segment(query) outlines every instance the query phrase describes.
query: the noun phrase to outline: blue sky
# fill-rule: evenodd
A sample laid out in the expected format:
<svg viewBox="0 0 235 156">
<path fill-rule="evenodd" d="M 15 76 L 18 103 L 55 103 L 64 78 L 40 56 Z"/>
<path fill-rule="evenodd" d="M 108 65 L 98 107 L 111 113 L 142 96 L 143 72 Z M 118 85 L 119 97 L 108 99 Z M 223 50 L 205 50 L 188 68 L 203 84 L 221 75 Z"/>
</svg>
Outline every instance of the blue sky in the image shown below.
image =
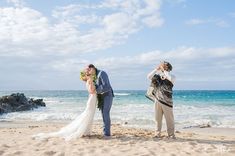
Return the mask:
<svg viewBox="0 0 235 156">
<path fill-rule="evenodd" d="M 173 73 L 177 76 L 175 89 L 235 89 L 235 76 L 234 72 L 235 66 L 235 1 L 231 0 L 133 0 L 126 1 L 122 0 L 71 0 L 67 1 L 63 0 L 0 0 L 0 90 L 57 89 L 84 89 L 84 84 L 79 79 L 79 73 L 87 64 L 91 63 L 108 72 L 114 89 L 146 89 L 149 83 L 145 76 L 162 60 L 167 60 L 173 64 Z"/>
</svg>

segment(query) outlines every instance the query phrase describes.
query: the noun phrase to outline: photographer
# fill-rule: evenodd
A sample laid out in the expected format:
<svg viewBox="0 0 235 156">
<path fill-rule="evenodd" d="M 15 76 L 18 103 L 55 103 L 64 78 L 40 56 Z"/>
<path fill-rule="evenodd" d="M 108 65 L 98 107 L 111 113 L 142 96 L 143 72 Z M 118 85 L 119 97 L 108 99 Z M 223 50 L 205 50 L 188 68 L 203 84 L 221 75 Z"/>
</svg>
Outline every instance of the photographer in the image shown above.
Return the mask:
<svg viewBox="0 0 235 156">
<path fill-rule="evenodd" d="M 149 73 L 147 77 L 151 80 L 151 86 L 154 88 L 152 94 L 154 95 L 155 99 L 155 120 L 157 124 L 156 137 L 161 137 L 162 122 L 162 118 L 164 114 L 164 116 L 166 120 L 168 137 L 171 138 L 175 139 L 174 128 L 173 104 L 172 95 L 172 89 L 174 84 L 175 78 L 175 76 L 170 73 L 172 70 L 172 65 L 168 62 L 163 61 L 159 66 L 158 66 L 150 73 Z"/>
</svg>

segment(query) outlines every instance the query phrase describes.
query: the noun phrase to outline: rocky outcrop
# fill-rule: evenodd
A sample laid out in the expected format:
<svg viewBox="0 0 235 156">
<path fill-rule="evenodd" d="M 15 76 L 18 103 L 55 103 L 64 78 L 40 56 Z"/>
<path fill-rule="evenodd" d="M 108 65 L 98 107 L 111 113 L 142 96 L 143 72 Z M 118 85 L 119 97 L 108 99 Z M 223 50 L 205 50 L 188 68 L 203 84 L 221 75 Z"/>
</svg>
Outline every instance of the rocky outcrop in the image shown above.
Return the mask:
<svg viewBox="0 0 235 156">
<path fill-rule="evenodd" d="M 36 99 L 28 98 L 22 93 L 16 93 L 6 96 L 0 97 L 0 114 L 5 113 L 21 111 L 25 111 L 32 110 L 35 108 L 42 107 L 40 106 L 45 107 L 46 105 L 44 101 L 43 103 L 43 99 Z"/>
</svg>

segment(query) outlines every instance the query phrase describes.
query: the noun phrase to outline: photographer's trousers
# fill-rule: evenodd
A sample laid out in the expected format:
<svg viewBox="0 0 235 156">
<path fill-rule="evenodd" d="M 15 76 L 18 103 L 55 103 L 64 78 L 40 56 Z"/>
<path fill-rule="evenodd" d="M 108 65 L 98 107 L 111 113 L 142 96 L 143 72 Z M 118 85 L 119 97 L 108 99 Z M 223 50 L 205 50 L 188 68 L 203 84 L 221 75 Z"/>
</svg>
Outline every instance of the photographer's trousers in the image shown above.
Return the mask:
<svg viewBox="0 0 235 156">
<path fill-rule="evenodd" d="M 158 102 L 155 102 L 155 119 L 157 126 L 157 132 L 160 133 L 161 133 L 162 126 L 162 122 L 163 116 L 163 114 L 166 120 L 167 130 L 168 136 L 170 136 L 174 135 L 174 129 L 175 131 L 174 124 L 174 119 L 173 112 L 173 108 L 160 103 L 160 102 L 156 101 Z"/>
</svg>

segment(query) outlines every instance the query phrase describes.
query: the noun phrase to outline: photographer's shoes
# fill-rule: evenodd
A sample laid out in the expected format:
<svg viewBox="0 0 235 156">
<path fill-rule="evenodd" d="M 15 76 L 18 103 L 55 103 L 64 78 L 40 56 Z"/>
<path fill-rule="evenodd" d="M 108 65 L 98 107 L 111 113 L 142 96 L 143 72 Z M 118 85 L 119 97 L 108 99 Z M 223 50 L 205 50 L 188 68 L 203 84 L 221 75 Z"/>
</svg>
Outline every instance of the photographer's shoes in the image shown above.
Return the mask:
<svg viewBox="0 0 235 156">
<path fill-rule="evenodd" d="M 161 133 L 159 132 L 155 132 L 155 134 L 154 138 L 162 138 Z"/>
<path fill-rule="evenodd" d="M 172 136 L 168 136 L 167 138 L 173 140 L 177 139 L 176 138 L 175 135 L 170 135 Z"/>
</svg>

